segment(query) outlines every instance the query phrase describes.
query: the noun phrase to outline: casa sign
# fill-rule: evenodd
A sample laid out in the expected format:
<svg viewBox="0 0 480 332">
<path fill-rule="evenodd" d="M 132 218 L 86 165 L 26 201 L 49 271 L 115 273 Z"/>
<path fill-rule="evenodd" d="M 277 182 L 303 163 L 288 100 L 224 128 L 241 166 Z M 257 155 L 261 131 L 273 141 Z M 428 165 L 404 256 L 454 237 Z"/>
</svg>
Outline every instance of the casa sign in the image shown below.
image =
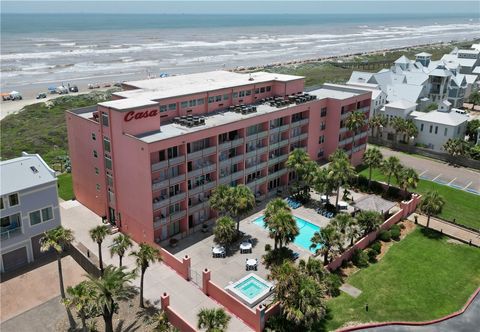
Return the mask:
<svg viewBox="0 0 480 332">
<path fill-rule="evenodd" d="M 135 113 L 134 111 L 129 111 L 124 117 L 124 121 L 128 122 L 134 119 L 137 120 L 139 119 L 153 117 L 157 115 L 158 114 L 158 110 L 148 110 L 144 111 Z"/>
</svg>

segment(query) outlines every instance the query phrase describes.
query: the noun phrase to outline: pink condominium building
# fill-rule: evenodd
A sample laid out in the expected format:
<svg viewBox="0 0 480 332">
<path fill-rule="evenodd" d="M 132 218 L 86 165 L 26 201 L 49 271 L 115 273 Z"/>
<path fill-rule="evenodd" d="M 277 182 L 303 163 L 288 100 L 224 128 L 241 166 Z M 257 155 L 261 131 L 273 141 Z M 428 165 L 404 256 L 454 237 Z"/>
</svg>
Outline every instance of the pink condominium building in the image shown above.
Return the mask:
<svg viewBox="0 0 480 332">
<path fill-rule="evenodd" d="M 241 74 L 223 71 L 210 72 L 124 83 L 124 91 L 115 93 L 113 101 L 100 103 L 93 107 L 71 110 L 66 113 L 75 198 L 99 215 L 117 224 L 121 231 L 130 234 L 136 241 L 161 242 L 175 236 L 186 235 L 199 229 L 202 224 L 212 222 L 215 216 L 208 206 L 208 198 L 212 190 L 219 184 L 233 185 L 244 184 L 250 187 L 259 202 L 274 195 L 288 184 L 290 175 L 284 164 L 290 151 L 296 148 L 305 149 L 313 160 L 324 160 L 339 147 L 350 153 L 353 135 L 344 125 L 348 112 L 360 109 L 368 119 L 371 93 L 342 85 L 327 85 L 304 94 L 304 77 L 261 72 L 250 74 Z M 364 127 L 356 134 L 352 160 L 355 165 L 361 160 L 366 145 L 368 128 Z"/>
</svg>

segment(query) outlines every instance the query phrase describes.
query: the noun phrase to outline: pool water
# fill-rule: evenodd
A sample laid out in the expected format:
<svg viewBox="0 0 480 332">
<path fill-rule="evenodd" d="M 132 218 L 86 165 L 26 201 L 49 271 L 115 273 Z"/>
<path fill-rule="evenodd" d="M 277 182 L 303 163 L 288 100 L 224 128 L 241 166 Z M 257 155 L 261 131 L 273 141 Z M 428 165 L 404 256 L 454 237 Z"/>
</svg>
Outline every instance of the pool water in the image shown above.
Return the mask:
<svg viewBox="0 0 480 332">
<path fill-rule="evenodd" d="M 269 288 L 269 286 L 268 286 L 259 280 L 252 276 L 235 286 L 236 290 L 240 291 L 243 295 L 249 299 L 253 299 L 265 290 Z"/>
<path fill-rule="evenodd" d="M 309 222 L 301 218 L 294 216 L 294 218 L 299 229 L 299 233 L 295 239 L 293 243 L 313 253 L 322 246 L 318 245 L 314 248 L 310 249 L 311 241 L 312 236 L 313 237 L 314 233 L 320 231 L 320 227 Z M 260 216 L 253 221 L 253 223 L 264 228 L 264 216 Z"/>
</svg>

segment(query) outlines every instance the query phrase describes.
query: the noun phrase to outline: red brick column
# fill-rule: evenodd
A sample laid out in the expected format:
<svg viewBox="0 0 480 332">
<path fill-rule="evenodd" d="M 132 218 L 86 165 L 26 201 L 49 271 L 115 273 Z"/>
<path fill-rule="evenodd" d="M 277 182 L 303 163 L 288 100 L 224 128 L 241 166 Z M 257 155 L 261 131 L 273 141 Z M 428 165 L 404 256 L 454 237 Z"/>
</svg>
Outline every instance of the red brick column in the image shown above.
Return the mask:
<svg viewBox="0 0 480 332">
<path fill-rule="evenodd" d="M 164 292 L 161 297 L 161 306 L 162 310 L 167 311 L 167 310 L 169 306 L 170 301 L 169 299 L 169 295 L 165 292 Z"/>
<path fill-rule="evenodd" d="M 187 255 L 186 254 L 182 260 L 184 271 L 184 278 L 188 281 L 190 281 L 191 277 L 190 275 L 191 261 L 190 257 Z"/>
<path fill-rule="evenodd" d="M 208 287 L 211 277 L 211 271 L 206 268 L 205 268 L 202 274 L 202 289 L 205 295 L 206 294 L 208 297 Z"/>
</svg>

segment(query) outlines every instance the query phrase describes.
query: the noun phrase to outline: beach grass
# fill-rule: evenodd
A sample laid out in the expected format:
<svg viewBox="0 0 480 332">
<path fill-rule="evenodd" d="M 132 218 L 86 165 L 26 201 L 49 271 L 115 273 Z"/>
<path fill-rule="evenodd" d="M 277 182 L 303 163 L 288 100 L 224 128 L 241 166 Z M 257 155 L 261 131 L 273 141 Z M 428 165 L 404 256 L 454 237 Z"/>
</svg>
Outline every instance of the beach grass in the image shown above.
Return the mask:
<svg viewBox="0 0 480 332">
<path fill-rule="evenodd" d="M 417 188 L 410 190 L 424 195 L 427 191 L 437 191 L 444 198 L 445 202 L 442 211 L 438 216 L 441 218 L 451 221 L 455 218 L 457 223 L 476 229 L 480 229 L 480 218 L 478 217 L 480 212 L 480 196 L 469 192 L 431 181 L 420 179 Z M 387 182 L 386 176 L 378 169 L 374 168 L 372 172 L 372 179 L 378 181 Z M 359 174 L 368 178 L 369 174 L 368 168 L 362 170 Z M 391 181 L 392 185 L 396 185 L 396 179 L 393 177 Z"/>
<path fill-rule="evenodd" d="M 25 107 L 23 111 L 6 116 L 0 123 L 1 130 L 0 137 L 0 156 L 2 160 L 9 159 L 21 156 L 21 152 L 36 153 L 40 154 L 45 161 L 52 167 L 55 163 L 56 158 L 68 155 L 68 149 L 67 134 L 65 118 L 65 111 L 71 109 L 94 105 L 102 101 L 109 100 L 113 89 L 103 92 L 97 91 L 86 94 L 74 96 L 65 96 L 54 99 L 47 102 L 36 103 Z"/>
<path fill-rule="evenodd" d="M 461 309 L 471 295 L 480 284 L 480 253 L 478 248 L 462 244 L 455 244 L 447 242 L 447 238 L 437 232 L 422 228 L 417 228 L 398 243 L 394 244 L 380 261 L 351 275 L 345 282 L 363 291 L 358 297 L 354 298 L 345 293 L 328 301 L 328 306 L 331 312 L 331 319 L 327 323 L 328 330 L 334 330 L 347 323 L 383 322 L 388 321 L 424 321 L 439 318 Z M 368 303 L 368 312 L 364 309 Z"/>
<path fill-rule="evenodd" d="M 64 201 L 71 200 L 75 197 L 74 196 L 72 178 L 72 174 L 70 173 L 65 173 L 63 174 L 62 174 L 57 177 L 58 181 L 58 194 Z"/>
</svg>

